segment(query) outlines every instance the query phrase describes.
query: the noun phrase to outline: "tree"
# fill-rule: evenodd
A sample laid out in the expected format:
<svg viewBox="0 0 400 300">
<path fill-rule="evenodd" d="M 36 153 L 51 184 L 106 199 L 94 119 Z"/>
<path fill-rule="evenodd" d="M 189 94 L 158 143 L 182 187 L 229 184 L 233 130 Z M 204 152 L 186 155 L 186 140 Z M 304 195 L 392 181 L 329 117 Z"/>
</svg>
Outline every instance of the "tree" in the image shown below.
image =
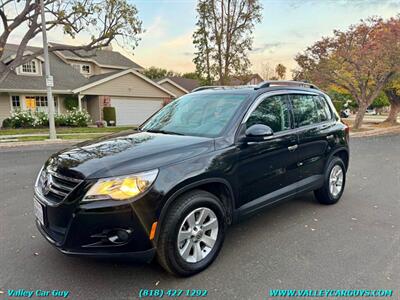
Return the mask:
<svg viewBox="0 0 400 300">
<path fill-rule="evenodd" d="M 250 64 L 248 57 L 248 53 L 252 48 L 253 39 L 252 34 L 256 23 L 261 22 L 261 13 L 262 7 L 259 0 L 199 0 L 197 8 L 198 16 L 197 29 L 194 34 L 193 42 L 196 49 L 194 61 L 197 72 L 206 78 L 216 77 L 221 85 L 228 84 L 232 75 L 239 75 L 244 74 L 248 71 Z"/>
<path fill-rule="evenodd" d="M 93 0 L 44 0 L 46 19 L 46 30 L 48 31 L 60 29 L 71 38 L 75 38 L 85 32 L 90 34 L 90 40 L 85 44 L 80 46 L 60 45 L 55 45 L 49 48 L 50 52 L 65 50 L 70 50 L 79 56 L 83 56 L 79 50 L 88 51 L 108 46 L 113 40 L 133 49 L 138 45 L 139 35 L 143 32 L 142 23 L 137 16 L 138 12 L 135 6 L 124 0 L 107 0 L 103 1 Z M 0 4 L 0 82 L 4 80 L 9 74 L 19 66 L 43 54 L 43 49 L 32 52 L 25 51 L 28 43 L 42 31 L 41 25 L 39 0 L 2 0 Z M 6 44 L 12 33 L 26 28 L 18 47 L 15 58 L 8 64 L 3 63 Z"/>
<path fill-rule="evenodd" d="M 278 78 L 281 80 L 285 79 L 286 75 L 286 72 L 287 68 L 282 64 L 278 64 L 275 69 L 275 72 Z"/>
<path fill-rule="evenodd" d="M 385 89 L 384 91 L 390 103 L 390 109 L 389 114 L 387 118 L 383 123 L 391 125 L 395 125 L 398 124 L 397 119 L 398 114 L 400 111 L 400 74 L 398 74 L 388 85 Z"/>
<path fill-rule="evenodd" d="M 196 66 L 196 72 L 199 78 L 205 78 L 202 81 L 203 85 L 212 85 L 214 80 L 211 74 L 211 58 L 210 60 L 211 53 L 211 49 L 209 45 L 210 34 L 209 29 L 207 25 L 209 21 L 210 15 L 208 0 L 199 0 L 196 11 L 198 15 L 196 24 L 197 28 L 193 35 L 193 43 L 198 51 L 195 52 L 195 56 L 193 60 Z"/>
<path fill-rule="evenodd" d="M 267 80 L 271 80 L 271 77 L 275 76 L 275 70 L 271 67 L 269 63 L 263 63 L 262 65 L 261 63 L 262 75 L 261 73 L 263 79 Z"/>
<path fill-rule="evenodd" d="M 183 73 L 181 76 L 181 77 L 189 79 L 200 80 L 202 79 L 198 77 L 200 76 L 195 72 L 186 72 L 188 73 Z"/>
<path fill-rule="evenodd" d="M 157 80 L 165 77 L 178 76 L 180 76 L 180 74 L 176 72 L 162 68 L 160 68 L 152 66 L 153 67 L 148 68 L 141 72 L 145 75 L 145 76 L 153 80 Z"/>
<path fill-rule="evenodd" d="M 328 87 L 334 85 L 347 91 L 356 101 L 359 107 L 354 124 L 355 129 L 360 128 L 367 108 L 379 94 L 400 68 L 399 60 L 400 54 L 400 15 L 386 20 L 374 17 L 352 26 L 346 31 L 335 30 L 333 37 L 327 37 L 322 39 L 306 49 L 304 53 L 298 54 L 295 59 L 300 67 L 294 78 L 310 80 L 323 87 Z"/>
</svg>

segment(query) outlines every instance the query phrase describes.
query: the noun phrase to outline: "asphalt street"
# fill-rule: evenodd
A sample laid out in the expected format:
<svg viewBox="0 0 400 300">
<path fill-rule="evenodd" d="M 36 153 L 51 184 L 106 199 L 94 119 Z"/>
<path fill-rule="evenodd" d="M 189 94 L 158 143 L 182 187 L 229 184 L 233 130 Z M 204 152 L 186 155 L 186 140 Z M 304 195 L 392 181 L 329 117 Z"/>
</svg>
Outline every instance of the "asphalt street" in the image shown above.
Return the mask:
<svg viewBox="0 0 400 300">
<path fill-rule="evenodd" d="M 70 292 L 68 299 L 136 299 L 140 289 L 208 289 L 208 299 L 269 299 L 268 294 L 269 289 L 394 289 L 393 299 L 400 299 L 400 135 L 379 137 L 355 138 L 351 141 L 351 160 L 346 189 L 340 202 L 332 207 L 318 204 L 310 193 L 268 209 L 230 228 L 222 251 L 213 265 L 202 273 L 190 278 L 176 278 L 166 273 L 156 263 L 144 264 L 68 257 L 61 254 L 44 240 L 34 225 L 32 194 L 34 178 L 48 156 L 63 146 L 39 146 L 27 148 L 0 149 L 0 299 L 18 299 L 7 297 L 7 289 L 44 290 L 66 290 Z"/>
</svg>

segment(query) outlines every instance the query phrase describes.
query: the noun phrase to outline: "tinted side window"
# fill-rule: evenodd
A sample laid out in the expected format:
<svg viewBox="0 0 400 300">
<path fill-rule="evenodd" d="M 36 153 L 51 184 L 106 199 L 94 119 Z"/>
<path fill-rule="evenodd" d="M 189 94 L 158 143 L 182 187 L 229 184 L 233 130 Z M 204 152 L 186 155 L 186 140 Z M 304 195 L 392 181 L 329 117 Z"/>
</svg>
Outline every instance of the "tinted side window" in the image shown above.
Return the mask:
<svg viewBox="0 0 400 300">
<path fill-rule="evenodd" d="M 322 97 L 316 97 L 318 112 L 320 119 L 321 122 L 329 120 L 332 118 L 332 115 L 327 103 L 326 102 Z"/>
<path fill-rule="evenodd" d="M 289 112 L 285 99 L 286 96 L 273 96 L 267 98 L 262 101 L 259 105 L 251 114 L 249 118 L 246 123 L 247 128 L 255 124 L 261 124 L 269 126 L 273 131 L 273 132 L 277 132 L 285 130 L 290 129 L 290 125 Z"/>
<path fill-rule="evenodd" d="M 293 109 L 294 116 L 297 127 L 305 126 L 315 124 L 326 121 L 330 118 L 330 113 L 329 109 L 324 101 L 317 96 L 311 95 L 292 95 L 291 98 Z"/>
</svg>

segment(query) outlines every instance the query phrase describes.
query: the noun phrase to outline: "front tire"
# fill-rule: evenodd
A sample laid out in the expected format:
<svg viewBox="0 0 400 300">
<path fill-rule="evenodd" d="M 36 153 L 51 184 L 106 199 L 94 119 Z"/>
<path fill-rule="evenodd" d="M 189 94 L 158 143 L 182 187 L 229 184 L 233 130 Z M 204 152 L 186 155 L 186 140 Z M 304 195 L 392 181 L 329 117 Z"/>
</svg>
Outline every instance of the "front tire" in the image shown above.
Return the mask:
<svg viewBox="0 0 400 300">
<path fill-rule="evenodd" d="M 345 185 L 346 179 L 346 169 L 344 164 L 341 158 L 334 156 L 327 167 L 326 172 L 324 178 L 324 185 L 320 189 L 313 191 L 318 201 L 322 204 L 326 204 L 328 205 L 337 203 L 341 197 L 343 193 Z"/>
<path fill-rule="evenodd" d="M 224 209 L 219 199 L 212 194 L 201 190 L 195 190 L 181 196 L 169 208 L 165 218 L 166 222 L 162 225 L 157 251 L 158 261 L 164 269 L 173 274 L 181 276 L 190 276 L 202 271 L 210 265 L 216 258 L 222 246 L 224 239 L 226 226 Z"/>
</svg>

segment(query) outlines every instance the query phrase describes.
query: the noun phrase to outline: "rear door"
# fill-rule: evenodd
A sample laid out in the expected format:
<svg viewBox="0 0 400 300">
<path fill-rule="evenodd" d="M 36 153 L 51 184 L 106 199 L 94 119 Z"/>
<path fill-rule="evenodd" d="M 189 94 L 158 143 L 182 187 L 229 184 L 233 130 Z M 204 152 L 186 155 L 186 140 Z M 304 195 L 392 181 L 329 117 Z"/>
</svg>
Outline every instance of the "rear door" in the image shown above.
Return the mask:
<svg viewBox="0 0 400 300">
<path fill-rule="evenodd" d="M 303 94 L 293 94 L 289 95 L 295 122 L 295 126 L 298 137 L 298 151 L 299 180 L 306 179 L 313 176 L 314 179 L 323 174 L 327 156 L 331 142 L 335 139 L 334 132 L 334 126 L 335 122 L 331 111 L 324 98 L 316 94 Z"/>
<path fill-rule="evenodd" d="M 259 202 L 260 206 L 273 200 L 278 196 L 285 191 L 286 187 L 288 192 L 292 186 L 292 193 L 296 188 L 296 182 L 298 178 L 297 169 L 297 154 L 295 150 L 297 146 L 297 134 L 292 130 L 291 117 L 287 95 L 274 95 L 260 99 L 258 105 L 247 114 L 242 125 L 245 126 L 244 130 L 255 124 L 263 124 L 269 126 L 274 132 L 273 136 L 266 137 L 264 141 L 241 144 L 238 149 L 239 157 L 239 162 L 237 172 L 238 181 L 240 186 L 240 205 L 250 205 L 251 201 Z"/>
</svg>

